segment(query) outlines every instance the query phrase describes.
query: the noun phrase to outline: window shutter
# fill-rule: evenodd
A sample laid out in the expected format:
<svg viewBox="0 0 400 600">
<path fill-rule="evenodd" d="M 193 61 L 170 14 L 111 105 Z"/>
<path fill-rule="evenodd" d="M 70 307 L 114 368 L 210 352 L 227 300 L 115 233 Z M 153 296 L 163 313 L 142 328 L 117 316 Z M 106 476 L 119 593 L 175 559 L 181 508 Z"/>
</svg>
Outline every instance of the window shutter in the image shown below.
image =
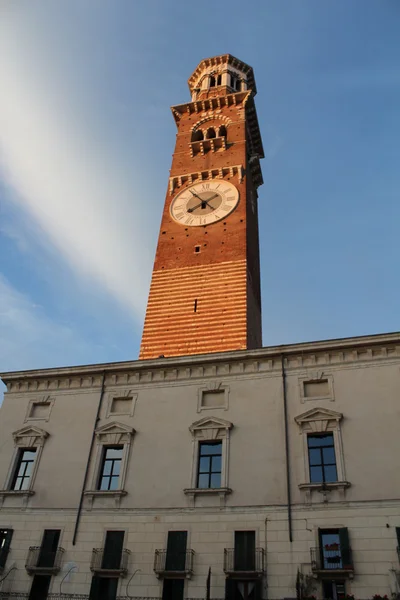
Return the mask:
<svg viewBox="0 0 400 600">
<path fill-rule="evenodd" d="M 168 534 L 167 548 L 166 563 L 166 571 L 184 571 L 186 563 L 187 537 L 187 531 L 170 531 Z"/>
<path fill-rule="evenodd" d="M 53 530 L 49 529 L 44 531 L 38 562 L 38 567 L 52 567 L 55 561 L 60 535 L 60 530 Z"/>
<path fill-rule="evenodd" d="M 255 531 L 235 531 L 234 565 L 235 571 L 255 571 Z"/>
<path fill-rule="evenodd" d="M 100 596 L 100 578 L 93 575 L 92 579 L 90 591 L 89 596 L 89 600 L 98 600 Z"/>
<path fill-rule="evenodd" d="M 102 569 L 119 569 L 121 564 L 121 560 L 123 545 L 125 531 L 108 531 L 106 535 L 106 539 L 104 549 L 102 563 Z"/>
<path fill-rule="evenodd" d="M 235 600 L 236 598 L 236 589 L 237 591 L 236 583 L 234 579 L 227 578 L 225 581 L 225 600 Z"/>
<path fill-rule="evenodd" d="M 348 528 L 340 528 L 339 533 L 340 549 L 343 568 L 346 569 L 352 568 L 352 561 L 351 550 L 349 541 Z"/>
<path fill-rule="evenodd" d="M 10 547 L 13 532 L 12 528 L 7 530 L 0 531 L 0 568 L 4 568 L 6 563 Z"/>
</svg>

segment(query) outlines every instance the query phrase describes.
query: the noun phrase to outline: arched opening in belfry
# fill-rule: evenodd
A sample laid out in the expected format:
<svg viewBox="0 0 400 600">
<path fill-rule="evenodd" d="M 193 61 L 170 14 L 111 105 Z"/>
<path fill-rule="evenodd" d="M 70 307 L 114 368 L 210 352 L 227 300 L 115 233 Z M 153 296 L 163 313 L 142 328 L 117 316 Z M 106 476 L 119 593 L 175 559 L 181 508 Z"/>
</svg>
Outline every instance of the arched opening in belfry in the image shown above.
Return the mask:
<svg viewBox="0 0 400 600">
<path fill-rule="evenodd" d="M 223 124 L 219 129 L 219 137 L 227 137 L 227 129 Z"/>
<path fill-rule="evenodd" d="M 211 139 L 216 138 L 216 132 L 214 128 L 209 128 L 207 131 L 206 137 L 207 139 Z"/>
<path fill-rule="evenodd" d="M 199 141 L 203 140 L 204 138 L 203 132 L 200 128 L 192 133 L 192 142 Z"/>
<path fill-rule="evenodd" d="M 222 82 L 222 76 L 220 73 L 217 77 L 217 86 L 220 86 Z"/>
<path fill-rule="evenodd" d="M 237 79 L 235 83 L 235 89 L 236 91 L 240 91 L 241 89 L 241 83 L 240 79 Z"/>
<path fill-rule="evenodd" d="M 216 80 L 214 76 L 210 76 L 209 85 L 209 87 L 215 87 L 216 85 Z"/>
</svg>

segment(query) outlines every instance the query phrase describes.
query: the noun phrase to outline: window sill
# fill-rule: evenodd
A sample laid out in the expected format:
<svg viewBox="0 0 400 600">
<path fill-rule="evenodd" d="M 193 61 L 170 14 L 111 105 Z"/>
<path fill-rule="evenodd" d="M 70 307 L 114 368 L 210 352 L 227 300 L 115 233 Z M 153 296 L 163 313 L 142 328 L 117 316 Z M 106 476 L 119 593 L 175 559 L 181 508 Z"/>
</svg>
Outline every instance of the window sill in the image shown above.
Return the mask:
<svg viewBox="0 0 400 600">
<path fill-rule="evenodd" d="M 87 508 L 90 510 L 93 506 L 95 498 L 110 498 L 114 499 L 115 508 L 120 508 L 121 498 L 128 494 L 125 490 L 110 490 L 112 491 L 104 490 L 89 490 L 84 492 L 84 496 L 88 499 L 88 504 Z"/>
<path fill-rule="evenodd" d="M 2 506 L 5 498 L 7 497 L 22 498 L 22 503 L 25 508 L 28 502 L 29 497 L 33 496 L 36 493 L 32 490 L 0 490 L 0 507 Z"/>
<path fill-rule="evenodd" d="M 323 496 L 323 502 L 328 502 L 328 493 L 334 490 L 338 490 L 344 498 L 345 490 L 351 486 L 351 483 L 347 481 L 337 481 L 339 482 L 321 483 L 323 482 L 313 483 L 307 483 L 299 484 L 299 489 L 306 492 L 306 498 L 307 502 L 311 502 L 311 494 L 316 491 L 321 493 Z"/>
<path fill-rule="evenodd" d="M 225 505 L 226 496 L 232 493 L 232 489 L 225 487 L 221 488 L 188 488 L 184 489 L 185 495 L 189 497 L 190 505 L 194 509 L 195 501 L 195 497 L 200 495 L 219 496 L 220 500 L 220 506 L 222 509 Z"/>
</svg>

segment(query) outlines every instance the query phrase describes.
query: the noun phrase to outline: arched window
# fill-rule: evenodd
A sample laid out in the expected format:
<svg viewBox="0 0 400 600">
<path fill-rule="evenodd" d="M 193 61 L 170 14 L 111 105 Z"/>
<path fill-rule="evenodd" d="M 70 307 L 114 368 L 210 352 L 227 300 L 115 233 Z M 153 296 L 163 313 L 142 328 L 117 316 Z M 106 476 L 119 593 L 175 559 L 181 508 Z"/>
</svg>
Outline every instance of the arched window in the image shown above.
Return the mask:
<svg viewBox="0 0 400 600">
<path fill-rule="evenodd" d="M 236 81 L 234 76 L 230 73 L 229 76 L 230 83 L 230 87 L 234 88 L 235 86 L 235 81 Z"/>
<path fill-rule="evenodd" d="M 241 89 L 241 82 L 238 78 L 235 82 L 235 86 L 234 86 L 236 91 L 240 91 Z"/>
<path fill-rule="evenodd" d="M 216 80 L 214 76 L 211 76 L 209 82 L 209 87 L 215 87 L 216 85 Z"/>
<path fill-rule="evenodd" d="M 216 138 L 216 133 L 214 128 L 209 128 L 207 131 L 206 138 L 209 139 Z"/>
<path fill-rule="evenodd" d="M 220 73 L 217 77 L 217 86 L 220 86 L 222 82 L 222 76 Z"/>
<path fill-rule="evenodd" d="M 219 129 L 219 137 L 227 137 L 227 130 L 225 126 L 221 126 Z"/>
<path fill-rule="evenodd" d="M 192 142 L 199 141 L 203 140 L 204 138 L 203 132 L 200 128 L 192 133 Z"/>
</svg>

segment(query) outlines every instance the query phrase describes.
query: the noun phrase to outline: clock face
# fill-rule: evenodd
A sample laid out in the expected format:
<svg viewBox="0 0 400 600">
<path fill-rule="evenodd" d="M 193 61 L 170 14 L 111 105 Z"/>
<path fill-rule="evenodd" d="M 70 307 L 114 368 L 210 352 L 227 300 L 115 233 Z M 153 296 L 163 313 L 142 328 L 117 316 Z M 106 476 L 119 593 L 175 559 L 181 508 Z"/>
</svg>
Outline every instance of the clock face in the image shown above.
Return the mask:
<svg viewBox="0 0 400 600">
<path fill-rule="evenodd" d="M 239 193 L 236 187 L 232 183 L 219 179 L 215 179 L 209 182 L 200 182 L 186 188 L 177 194 L 171 203 L 170 214 L 175 221 L 186 226 L 202 226 L 214 223 L 227 217 L 236 207 L 239 201 Z"/>
</svg>

